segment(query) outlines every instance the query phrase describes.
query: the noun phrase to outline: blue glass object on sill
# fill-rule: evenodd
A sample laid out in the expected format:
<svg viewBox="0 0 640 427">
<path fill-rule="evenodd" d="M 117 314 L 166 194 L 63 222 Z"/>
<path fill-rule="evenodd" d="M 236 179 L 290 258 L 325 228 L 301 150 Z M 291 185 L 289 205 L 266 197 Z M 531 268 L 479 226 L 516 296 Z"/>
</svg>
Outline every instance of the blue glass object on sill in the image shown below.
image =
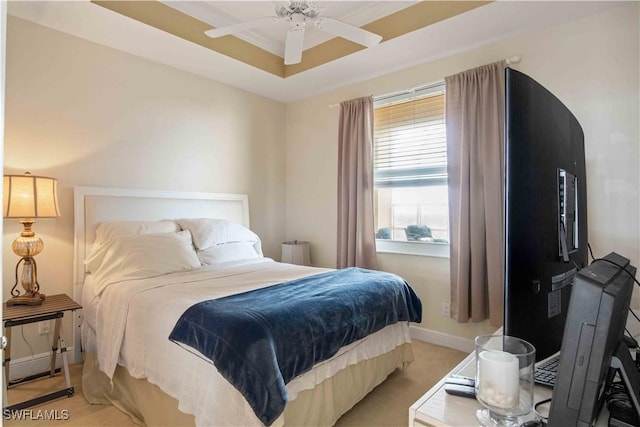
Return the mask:
<svg viewBox="0 0 640 427">
<path fill-rule="evenodd" d="M 407 238 L 407 241 L 433 241 L 431 229 L 425 225 L 408 225 L 405 230 Z"/>
<path fill-rule="evenodd" d="M 378 239 L 390 239 L 392 238 L 392 234 L 390 229 L 386 227 L 379 229 L 376 233 L 375 237 Z"/>
</svg>

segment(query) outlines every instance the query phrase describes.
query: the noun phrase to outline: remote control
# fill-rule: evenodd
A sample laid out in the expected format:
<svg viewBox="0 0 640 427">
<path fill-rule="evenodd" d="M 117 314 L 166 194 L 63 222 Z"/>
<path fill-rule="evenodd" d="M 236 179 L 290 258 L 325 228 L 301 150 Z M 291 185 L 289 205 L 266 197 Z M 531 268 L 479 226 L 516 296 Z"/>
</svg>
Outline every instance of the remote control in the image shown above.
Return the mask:
<svg viewBox="0 0 640 427">
<path fill-rule="evenodd" d="M 473 378 L 457 376 L 449 376 L 445 381 L 446 384 L 455 384 L 473 387 L 475 386 L 475 381 Z"/>
<path fill-rule="evenodd" d="M 448 377 L 453 378 L 459 378 L 470 379 L 474 379 L 473 377 L 465 376 L 467 375 L 456 374 L 452 374 Z"/>
<path fill-rule="evenodd" d="M 444 388 L 447 393 L 452 395 L 470 398 L 475 398 L 475 388 L 470 386 L 455 384 L 445 384 Z"/>
</svg>

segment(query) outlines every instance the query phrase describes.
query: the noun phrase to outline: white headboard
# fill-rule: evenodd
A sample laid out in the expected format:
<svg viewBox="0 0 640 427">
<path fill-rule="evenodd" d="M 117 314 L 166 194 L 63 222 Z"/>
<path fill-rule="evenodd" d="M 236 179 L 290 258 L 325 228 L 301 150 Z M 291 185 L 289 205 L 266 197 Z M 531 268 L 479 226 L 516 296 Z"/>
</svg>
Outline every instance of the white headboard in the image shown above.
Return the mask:
<svg viewBox="0 0 640 427">
<path fill-rule="evenodd" d="M 209 217 L 230 220 L 250 227 L 248 199 L 247 194 L 233 194 L 163 191 L 93 187 L 74 187 L 74 264 L 73 281 L 74 285 L 73 296 L 80 303 L 82 286 L 86 274 L 84 260 L 95 238 L 95 232 L 98 225 L 106 221 L 128 221 L 143 220 L 150 221 L 168 219 Z M 81 312 L 74 319 L 74 360 L 80 356 L 80 334 Z"/>
</svg>

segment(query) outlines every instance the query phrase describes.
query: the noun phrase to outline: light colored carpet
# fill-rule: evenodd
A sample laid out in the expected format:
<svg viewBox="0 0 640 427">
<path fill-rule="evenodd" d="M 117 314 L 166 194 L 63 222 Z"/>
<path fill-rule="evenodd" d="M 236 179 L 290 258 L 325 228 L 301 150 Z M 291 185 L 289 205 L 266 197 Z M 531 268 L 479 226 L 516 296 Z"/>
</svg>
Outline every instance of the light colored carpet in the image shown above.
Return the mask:
<svg viewBox="0 0 640 427">
<path fill-rule="evenodd" d="M 388 378 L 348 412 L 341 417 L 335 425 L 340 427 L 355 426 L 399 426 L 406 427 L 408 423 L 408 408 L 467 356 L 467 354 L 456 350 L 430 344 L 417 340 L 413 340 L 415 360 L 409 367 L 403 370 L 396 370 Z"/>
<path fill-rule="evenodd" d="M 467 355 L 458 351 L 414 340 L 415 361 L 406 369 L 392 373 L 387 380 L 380 385 L 340 419 L 336 425 L 340 427 L 355 426 L 399 426 L 406 427 L 408 423 L 408 408 Z M 89 405 L 83 397 L 81 386 L 82 365 L 73 365 L 70 369 L 72 383 L 75 388 L 75 394 L 70 398 L 62 398 L 40 405 L 29 408 L 28 418 L 34 418 L 40 415 L 59 419 L 30 419 L 22 420 L 4 419 L 2 423 L 6 426 L 98 426 L 136 426 L 127 416 L 111 405 Z M 19 402 L 41 394 L 53 392 L 64 387 L 64 377 L 57 376 L 20 385 L 8 391 L 9 404 Z"/>
</svg>

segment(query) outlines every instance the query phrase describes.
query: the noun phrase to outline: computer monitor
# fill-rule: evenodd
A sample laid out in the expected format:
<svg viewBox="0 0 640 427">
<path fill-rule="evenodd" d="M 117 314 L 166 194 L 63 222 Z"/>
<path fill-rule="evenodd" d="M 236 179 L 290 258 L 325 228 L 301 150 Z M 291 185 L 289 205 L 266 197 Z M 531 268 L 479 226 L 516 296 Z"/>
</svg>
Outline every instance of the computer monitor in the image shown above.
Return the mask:
<svg viewBox="0 0 640 427">
<path fill-rule="evenodd" d="M 611 253 L 603 259 L 597 260 L 577 273 L 573 287 L 563 335 L 558 373 L 552 397 L 548 426 L 591 426 L 601 410 L 607 388 L 612 377 L 612 366 L 618 369 L 627 387 L 635 410 L 640 414 L 640 375 L 623 340 L 628 311 L 633 290 L 636 268 L 630 265 L 629 260 L 615 253 Z"/>
</svg>

